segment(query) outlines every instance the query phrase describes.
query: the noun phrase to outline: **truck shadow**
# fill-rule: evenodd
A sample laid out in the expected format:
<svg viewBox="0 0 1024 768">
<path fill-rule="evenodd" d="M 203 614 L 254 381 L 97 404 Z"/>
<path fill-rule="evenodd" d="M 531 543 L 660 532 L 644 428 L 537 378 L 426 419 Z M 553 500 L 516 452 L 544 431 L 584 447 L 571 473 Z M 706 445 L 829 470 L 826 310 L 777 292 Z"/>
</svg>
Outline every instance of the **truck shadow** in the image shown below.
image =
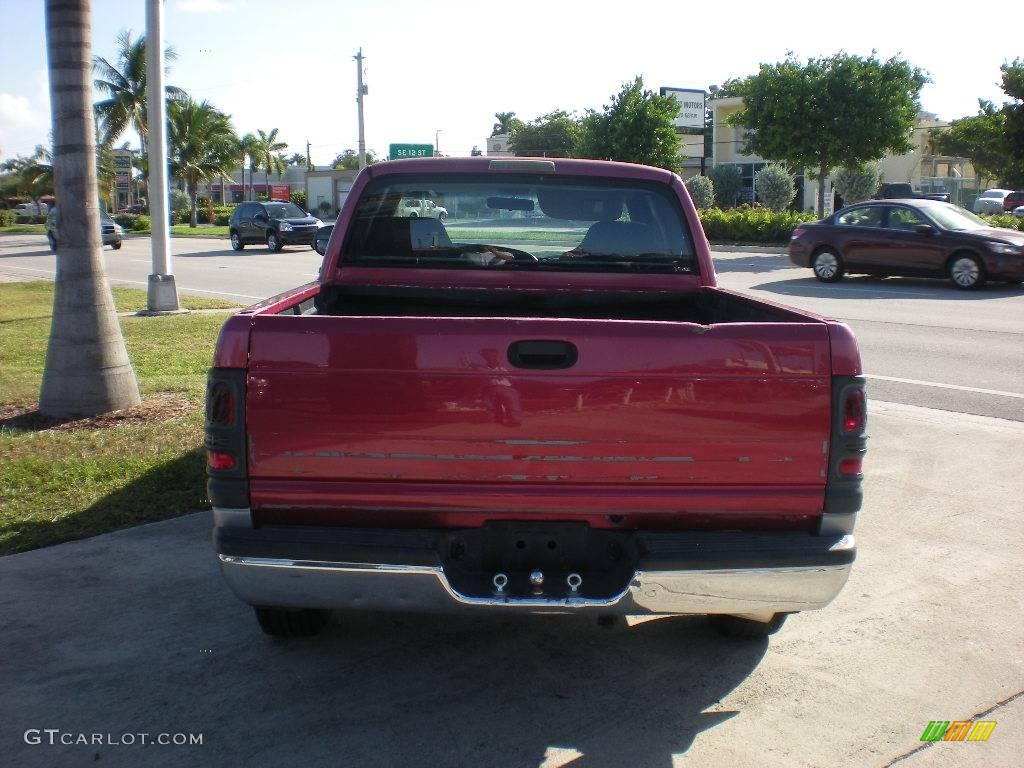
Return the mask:
<svg viewBox="0 0 1024 768">
<path fill-rule="evenodd" d="M 894 277 L 853 276 L 836 283 L 824 284 L 812 277 L 770 282 L 755 285 L 750 288 L 786 296 L 797 296 L 813 298 L 846 299 L 862 300 L 867 299 L 889 299 L 896 300 L 919 299 L 953 301 L 974 301 L 996 299 L 1024 295 L 1024 286 L 1004 283 L 991 283 L 979 290 L 967 291 L 955 289 L 950 282 L 938 279 Z"/>
</svg>

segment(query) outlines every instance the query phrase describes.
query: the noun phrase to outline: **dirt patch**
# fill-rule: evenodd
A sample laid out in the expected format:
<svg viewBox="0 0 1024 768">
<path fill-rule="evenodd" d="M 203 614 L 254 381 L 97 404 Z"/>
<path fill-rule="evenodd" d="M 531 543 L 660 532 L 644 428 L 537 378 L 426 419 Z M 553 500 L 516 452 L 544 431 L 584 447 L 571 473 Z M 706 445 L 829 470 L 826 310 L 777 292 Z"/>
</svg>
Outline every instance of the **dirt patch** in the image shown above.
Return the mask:
<svg viewBox="0 0 1024 768">
<path fill-rule="evenodd" d="M 158 423 L 194 412 L 199 406 L 184 396 L 176 393 L 159 393 L 146 398 L 140 405 L 87 418 L 69 419 L 54 419 L 42 415 L 35 406 L 25 407 L 0 404 L 0 428 L 15 431 L 79 430 L 83 429 L 100 430 L 127 424 L 137 424 Z"/>
</svg>

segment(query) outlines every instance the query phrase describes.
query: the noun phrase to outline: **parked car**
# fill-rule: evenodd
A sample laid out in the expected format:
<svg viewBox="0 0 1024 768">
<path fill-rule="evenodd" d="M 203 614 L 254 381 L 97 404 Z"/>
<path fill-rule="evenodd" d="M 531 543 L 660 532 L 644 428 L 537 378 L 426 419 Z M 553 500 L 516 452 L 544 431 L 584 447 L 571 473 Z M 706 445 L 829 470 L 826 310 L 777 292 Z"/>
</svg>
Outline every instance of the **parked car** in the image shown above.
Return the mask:
<svg viewBox="0 0 1024 768">
<path fill-rule="evenodd" d="M 146 206 L 141 204 L 134 204 L 129 206 L 123 207 L 118 210 L 118 213 L 122 214 L 141 215 L 146 213 Z"/>
<path fill-rule="evenodd" d="M 424 217 L 436 218 L 442 221 L 446 221 L 448 214 L 447 209 L 436 205 L 432 200 L 420 198 L 403 199 L 400 209 L 400 214 L 411 218 Z"/>
<path fill-rule="evenodd" d="M 1024 206 L 1019 206 L 1012 211 L 1013 215 L 1019 218 L 1024 218 Z"/>
<path fill-rule="evenodd" d="M 270 635 L 309 635 L 324 629 L 329 609 L 443 610 L 621 614 L 709 614 L 725 632 L 760 637 L 778 630 L 788 613 L 822 608 L 842 590 L 855 555 L 853 523 L 862 498 L 865 415 L 864 379 L 855 338 L 844 323 L 720 289 L 700 221 L 678 174 L 639 165 L 586 159 L 424 158 L 372 166 L 358 175 L 330 238 L 318 280 L 235 314 L 222 329 L 207 383 L 206 445 L 216 553 L 226 582 Z M 424 186 L 490 210 L 535 211 L 518 246 L 453 237 L 438 219 L 404 217 L 400 200 Z M 533 244 L 530 235 L 569 221 L 590 223 L 563 253 Z"/>
<path fill-rule="evenodd" d="M 951 204 L 924 200 L 894 200 L 869 202 L 844 208 L 819 222 L 800 225 L 792 234 L 789 246 L 789 257 L 795 265 L 811 268 L 818 280 L 834 283 L 847 273 L 933 277 L 948 277 L 960 289 L 979 289 L 988 279 L 1015 282 L 1024 281 L 1024 232 L 994 227 L 967 211 Z"/>
<path fill-rule="evenodd" d="M 947 192 L 927 193 L 923 193 L 918 190 L 914 190 L 910 183 L 887 183 L 882 185 L 877 194 L 875 199 L 927 199 L 948 202 L 950 201 L 950 196 Z"/>
<path fill-rule="evenodd" d="M 44 216 L 48 214 L 48 206 L 44 203 L 37 204 L 33 203 L 23 203 L 17 205 L 12 209 L 18 218 L 26 218 L 40 216 Z"/>
<path fill-rule="evenodd" d="M 1006 196 L 1003 201 L 1003 207 L 1005 212 L 1012 212 L 1017 208 L 1024 205 L 1024 191 L 1013 191 Z"/>
<path fill-rule="evenodd" d="M 1011 190 L 999 189 L 990 189 L 982 192 L 974 201 L 973 209 L 975 213 L 984 214 L 996 214 L 1004 211 L 1003 201 L 1011 192 Z"/>
<path fill-rule="evenodd" d="M 293 203 L 272 201 L 268 202 L 246 202 L 235 207 L 229 220 L 229 234 L 232 248 L 237 251 L 243 250 L 246 244 L 265 244 L 271 251 L 279 252 L 287 245 L 312 245 L 318 228 L 323 226 L 323 222 Z"/>
<path fill-rule="evenodd" d="M 100 214 L 101 240 L 103 245 L 109 245 L 115 250 L 121 249 L 124 232 L 123 228 L 115 222 L 101 209 Z M 54 205 L 50 210 L 45 225 L 46 235 L 51 251 L 57 252 L 58 246 L 59 206 Z"/>
<path fill-rule="evenodd" d="M 312 245 L 313 249 L 322 255 L 325 254 L 329 240 L 334 228 L 333 224 L 321 226 L 317 231 Z"/>
</svg>

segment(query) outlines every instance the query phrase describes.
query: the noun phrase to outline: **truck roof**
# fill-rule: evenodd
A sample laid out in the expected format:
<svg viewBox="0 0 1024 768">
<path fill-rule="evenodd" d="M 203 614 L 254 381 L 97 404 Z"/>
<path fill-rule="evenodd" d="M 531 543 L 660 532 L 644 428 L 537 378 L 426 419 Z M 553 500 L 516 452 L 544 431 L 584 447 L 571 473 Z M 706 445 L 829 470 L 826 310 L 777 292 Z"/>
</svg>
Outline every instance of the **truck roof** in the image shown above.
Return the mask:
<svg viewBox="0 0 1024 768">
<path fill-rule="evenodd" d="M 437 157 L 394 160 L 377 163 L 367 168 L 371 178 L 388 174 L 423 173 L 482 173 L 493 172 L 526 173 L 535 172 L 571 175 L 594 176 L 635 180 L 646 180 L 669 184 L 674 174 L 666 170 L 638 164 L 599 160 L 531 157 L 486 157 L 452 158 Z"/>
</svg>

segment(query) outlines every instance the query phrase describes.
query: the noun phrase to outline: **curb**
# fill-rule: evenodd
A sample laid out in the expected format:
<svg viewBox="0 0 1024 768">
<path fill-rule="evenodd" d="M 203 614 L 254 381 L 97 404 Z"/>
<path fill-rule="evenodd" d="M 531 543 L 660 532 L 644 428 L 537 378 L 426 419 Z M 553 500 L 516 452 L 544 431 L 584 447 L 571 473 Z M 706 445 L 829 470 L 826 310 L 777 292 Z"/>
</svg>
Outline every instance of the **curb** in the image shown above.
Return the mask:
<svg viewBox="0 0 1024 768">
<path fill-rule="evenodd" d="M 786 254 L 789 249 L 785 246 L 761 245 L 741 245 L 719 244 L 711 244 L 711 248 L 712 252 L 728 252 L 751 253 L 756 253 L 778 255 Z"/>
</svg>

